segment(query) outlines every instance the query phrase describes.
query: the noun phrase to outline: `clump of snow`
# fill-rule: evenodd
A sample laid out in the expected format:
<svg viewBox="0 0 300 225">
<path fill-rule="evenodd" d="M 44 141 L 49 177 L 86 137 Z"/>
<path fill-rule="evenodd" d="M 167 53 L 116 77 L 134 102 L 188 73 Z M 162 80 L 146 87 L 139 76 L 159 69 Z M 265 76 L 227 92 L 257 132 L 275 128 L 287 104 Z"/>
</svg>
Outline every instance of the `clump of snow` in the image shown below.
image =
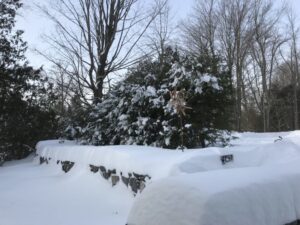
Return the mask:
<svg viewBox="0 0 300 225">
<path fill-rule="evenodd" d="M 145 95 L 148 96 L 152 97 L 155 96 L 156 96 L 156 91 L 155 87 L 149 86 L 148 86 L 146 90 L 146 91 Z"/>
</svg>

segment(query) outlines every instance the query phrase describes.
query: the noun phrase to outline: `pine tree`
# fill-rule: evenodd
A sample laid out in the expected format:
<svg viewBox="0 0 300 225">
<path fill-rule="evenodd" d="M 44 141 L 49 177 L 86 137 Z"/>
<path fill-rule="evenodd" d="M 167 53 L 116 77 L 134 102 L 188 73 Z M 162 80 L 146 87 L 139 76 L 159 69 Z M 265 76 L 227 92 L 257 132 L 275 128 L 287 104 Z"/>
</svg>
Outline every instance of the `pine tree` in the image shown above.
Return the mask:
<svg viewBox="0 0 300 225">
<path fill-rule="evenodd" d="M 18 30 L 14 31 L 15 22 L 15 18 L 17 11 L 22 5 L 19 0 L 3 0 L 0 4 L 0 96 L 0 151 L 1 155 L 5 155 L 5 159 L 17 159 L 25 157 L 28 153 L 32 151 L 36 143 L 39 138 L 49 137 L 53 135 L 55 128 L 55 114 L 50 108 L 51 102 L 55 100 L 54 95 L 51 91 L 53 86 L 48 83 L 46 79 L 42 78 L 41 70 L 35 70 L 27 64 L 24 54 L 27 48 L 27 44 L 22 39 L 23 31 Z"/>
<path fill-rule="evenodd" d="M 64 121 L 62 121 L 65 128 L 66 129 L 62 131 L 62 136 L 67 139 L 73 140 L 77 140 L 80 138 L 82 131 L 82 127 L 87 123 L 86 119 L 86 115 L 88 115 L 89 111 L 89 107 L 84 107 L 82 102 L 78 93 L 77 93 L 71 98 L 70 103 L 67 109 L 67 116 L 65 116 Z"/>
<path fill-rule="evenodd" d="M 168 148 L 177 148 L 183 145 L 189 148 L 202 146 L 204 147 L 215 142 L 220 136 L 217 129 L 224 129 L 229 126 L 223 121 L 228 121 L 226 112 L 230 102 L 226 84 L 227 74 L 225 70 L 219 66 L 219 61 L 204 57 L 204 59 L 196 59 L 181 55 L 170 48 L 167 51 L 166 58 L 162 67 L 158 60 L 147 59 L 134 68 L 130 70 L 126 78 L 114 87 L 103 100 L 103 102 L 95 106 L 89 118 L 89 125 L 83 130 L 82 137 L 90 143 L 98 145 L 106 145 L 111 144 L 115 145 L 122 144 L 150 145 Z M 186 96 L 186 106 L 191 106 L 191 108 L 186 110 L 184 117 L 180 117 L 170 102 L 170 91 L 183 90 Z"/>
</svg>

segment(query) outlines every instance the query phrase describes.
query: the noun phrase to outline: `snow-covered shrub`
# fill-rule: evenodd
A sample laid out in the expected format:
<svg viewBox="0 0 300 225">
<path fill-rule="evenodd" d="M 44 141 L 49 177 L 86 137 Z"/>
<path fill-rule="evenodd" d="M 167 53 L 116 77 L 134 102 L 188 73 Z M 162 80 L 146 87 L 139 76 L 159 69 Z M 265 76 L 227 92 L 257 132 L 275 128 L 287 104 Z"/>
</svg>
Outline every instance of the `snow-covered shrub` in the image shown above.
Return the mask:
<svg viewBox="0 0 300 225">
<path fill-rule="evenodd" d="M 72 98 L 68 107 L 67 107 L 65 115 L 63 115 L 59 118 L 60 130 L 59 130 L 63 139 L 76 140 L 80 139 L 82 132 L 82 127 L 86 126 L 87 120 L 87 116 L 89 113 L 89 109 L 88 107 L 84 107 L 80 98 L 80 94 L 75 94 Z"/>
<path fill-rule="evenodd" d="M 226 118 L 227 107 L 229 106 L 228 87 L 226 86 L 227 74 L 221 70 L 218 65 L 212 65 L 211 60 L 207 61 L 200 59 L 192 59 L 188 57 L 180 57 L 176 51 L 169 49 L 162 66 L 159 61 L 146 60 L 128 72 L 126 79 L 118 83 L 107 95 L 100 104 L 94 107 L 93 112 L 90 114 L 88 126 L 82 130 L 82 139 L 95 145 L 126 144 L 149 145 L 170 148 L 177 148 L 180 144 L 180 124 L 179 117 L 170 103 L 170 92 L 174 90 L 185 90 L 187 105 L 190 109 L 186 110 L 186 115 L 184 119 L 184 145 L 189 148 L 199 146 L 205 146 L 206 142 L 211 143 L 218 138 L 217 130 L 222 129 Z"/>
</svg>

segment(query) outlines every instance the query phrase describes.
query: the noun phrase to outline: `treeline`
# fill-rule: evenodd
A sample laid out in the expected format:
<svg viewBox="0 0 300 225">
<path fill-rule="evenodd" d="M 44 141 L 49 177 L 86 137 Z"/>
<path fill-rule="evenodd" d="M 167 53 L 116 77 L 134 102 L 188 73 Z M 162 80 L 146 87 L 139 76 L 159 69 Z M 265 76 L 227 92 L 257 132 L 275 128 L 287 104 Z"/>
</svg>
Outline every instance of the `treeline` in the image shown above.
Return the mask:
<svg viewBox="0 0 300 225">
<path fill-rule="evenodd" d="M 299 64 L 298 41 L 299 29 L 295 15 L 289 7 L 270 0 L 201 0 L 195 1 L 193 13 L 177 25 L 172 18 L 172 0 L 145 1 L 141 0 L 106 0 L 102 1 L 86 0 L 67 1 L 55 0 L 38 6 L 39 10 L 44 13 L 55 26 L 55 33 L 45 35 L 44 41 L 50 45 L 49 51 L 42 50 L 38 52 L 54 66 L 50 71 L 35 70 L 29 66 L 24 57 L 26 45 L 22 40 L 22 31 L 14 31 L 16 10 L 23 6 L 18 0 L 3 0 L 1 4 L 1 57 L 1 84 L 0 141 L 1 151 L 13 158 L 28 154 L 18 154 L 25 149 L 32 149 L 39 139 L 63 137 L 97 145 L 120 144 L 137 144 L 159 146 L 169 148 L 196 147 L 227 143 L 225 131 L 255 131 L 260 132 L 293 130 L 298 129 L 299 123 L 298 101 L 299 89 Z"/>
<path fill-rule="evenodd" d="M 227 1 L 212 0 L 208 1 L 197 1 L 193 17 L 186 22 L 184 29 L 188 52 L 196 55 L 200 52 L 207 52 L 211 55 L 220 55 L 225 61 L 231 76 L 232 86 L 234 90 L 235 110 L 235 124 L 234 129 L 241 131 L 276 131 L 298 129 L 299 125 L 298 98 L 299 86 L 298 41 L 299 29 L 296 17 L 291 8 L 277 1 L 261 0 L 231 0 Z"/>
<path fill-rule="evenodd" d="M 219 58 L 230 75 L 230 84 L 233 104 L 232 115 L 228 117 L 229 123 L 228 129 L 240 131 L 258 131 L 262 132 L 298 129 L 299 124 L 298 95 L 299 89 L 298 40 L 299 30 L 296 17 L 289 6 L 270 0 L 231 0 L 227 1 L 215 0 L 203 1 L 195 1 L 194 12 L 178 24 L 173 23 L 170 8 L 172 1 L 158 1 L 153 5 L 148 5 L 146 13 L 138 4 L 144 1 L 128 1 L 128 4 L 120 5 L 113 1 L 110 6 L 112 11 L 103 10 L 100 14 L 96 9 L 104 7 L 92 1 L 82 1 L 83 4 L 69 3 L 62 7 L 54 4 L 54 11 L 50 12 L 48 8 L 40 7 L 57 25 L 59 31 L 65 35 L 47 39 L 50 44 L 59 48 L 60 57 L 47 55 L 50 60 L 55 63 L 60 85 L 65 84 L 65 92 L 72 92 L 79 96 L 85 106 L 89 107 L 92 102 L 101 102 L 101 97 L 108 93 L 116 79 L 116 73 L 139 62 L 145 57 L 158 60 L 162 63 L 166 49 L 171 46 L 186 55 L 197 58 L 206 56 L 210 58 Z M 63 23 L 54 16 L 56 11 L 60 12 Z M 111 12 L 114 19 L 107 24 L 104 18 L 108 18 Z M 70 28 L 64 21 L 75 22 Z M 113 32 L 115 26 L 124 28 Z M 85 15 L 85 10 L 89 8 L 90 15 Z M 96 23 L 95 18 L 99 18 L 101 23 Z M 108 43 L 98 41 L 100 37 Z M 147 23 L 138 24 L 144 19 Z M 138 6 L 140 14 L 135 13 Z M 84 14 L 83 19 L 76 16 Z M 131 21 L 126 20 L 127 16 Z"/>
</svg>

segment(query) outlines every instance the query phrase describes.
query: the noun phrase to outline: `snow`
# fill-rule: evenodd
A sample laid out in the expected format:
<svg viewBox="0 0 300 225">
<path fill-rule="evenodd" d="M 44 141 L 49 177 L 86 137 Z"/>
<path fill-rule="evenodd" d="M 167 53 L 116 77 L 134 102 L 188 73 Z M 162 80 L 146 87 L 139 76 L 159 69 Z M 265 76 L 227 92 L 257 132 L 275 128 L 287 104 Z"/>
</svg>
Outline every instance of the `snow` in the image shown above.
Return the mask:
<svg viewBox="0 0 300 225">
<path fill-rule="evenodd" d="M 149 86 L 148 86 L 146 90 L 146 91 L 145 95 L 148 96 L 153 97 L 154 96 L 155 98 L 156 94 L 156 90 L 155 87 Z"/>
<path fill-rule="evenodd" d="M 181 170 L 190 173 L 166 178 L 151 184 L 135 202 L 128 217 L 128 225 L 142 224 L 147 225 L 214 225 L 218 224 L 227 225 L 250 225 L 254 224 L 263 225 L 283 225 L 300 219 L 300 132 L 273 134 L 237 134 L 242 138 L 231 143 L 237 145 L 228 149 L 234 156 L 234 162 L 230 163 L 226 169 L 222 169 L 220 165 L 216 168 L 217 162 L 207 154 L 207 160 L 201 161 L 198 157 L 194 157 L 180 165 Z M 206 164 L 198 164 L 200 161 Z"/>
<path fill-rule="evenodd" d="M 299 150 L 300 141 L 296 142 L 300 136 L 300 132 L 293 133 L 269 134 L 250 134 L 252 133 L 238 134 L 241 138 L 232 141 L 232 147 L 224 148 L 218 148 L 214 147 L 202 149 L 186 150 L 187 151 L 161 150 L 160 148 L 141 146 L 87 146 L 77 145 L 76 143 L 68 142 L 61 144 L 56 141 L 52 141 L 40 142 L 37 146 L 37 154 L 46 158 L 52 158 L 54 163 L 58 160 L 65 161 L 71 161 L 84 167 L 88 167 L 90 165 L 103 166 L 109 169 L 116 169 L 117 172 L 130 173 L 134 172 L 151 176 L 153 181 L 155 180 L 170 176 L 214 170 L 234 168 L 260 166 L 288 162 L 292 159 L 300 158 L 300 148 Z M 229 154 L 234 154 L 234 161 L 226 165 L 221 165 L 220 156 Z M 284 139 L 281 141 L 275 142 L 280 134 Z"/>
<path fill-rule="evenodd" d="M 147 225 L 215 225 L 219 224 L 226 225 L 250 225 L 254 224 L 261 225 L 282 225 L 297 220 L 300 215 L 300 168 L 299 159 L 287 164 L 266 166 L 262 168 L 243 168 L 228 170 L 219 170 L 169 178 L 152 184 L 139 196 L 131 210 L 128 221 L 128 225 L 142 224 Z"/>
<path fill-rule="evenodd" d="M 168 176 L 173 165 L 185 155 L 190 155 L 192 152 L 186 152 L 186 154 L 182 154 L 182 152 L 178 151 L 167 150 L 163 151 L 159 148 L 140 146 L 103 146 L 105 147 L 97 146 L 85 146 L 77 145 L 76 143 L 68 142 L 61 144 L 57 141 L 48 141 L 44 142 L 40 142 L 37 146 L 37 154 L 46 158 L 51 158 L 55 165 L 57 160 L 75 162 L 76 165 L 83 167 L 87 167 L 90 165 L 103 166 L 109 169 L 115 169 L 119 172 L 123 172 L 124 174 L 133 172 L 150 176 L 157 179 Z M 163 166 L 165 169 L 161 170 Z"/>
<path fill-rule="evenodd" d="M 132 194 L 123 186 L 115 186 L 113 189 L 110 184 L 98 175 L 89 172 L 75 167 L 67 175 L 57 166 L 46 165 L 39 166 L 29 161 L 22 161 L 12 165 L 9 164 L 0 169 L 0 225 L 55 225 L 116 225 L 125 224 L 128 213 L 134 199 Z"/>
<path fill-rule="evenodd" d="M 213 225 L 217 224 L 228 225 L 242 224 L 277 225 L 288 223 L 300 218 L 300 131 L 281 133 L 236 133 L 232 135 L 240 138 L 231 141 L 230 147 L 222 148 L 215 147 L 182 151 L 164 150 L 158 148 L 142 146 L 106 146 L 100 147 L 79 145 L 74 142 L 66 141 L 62 143 L 57 140 L 39 142 L 37 146 L 37 155 L 52 159 L 49 164 L 39 165 L 38 157 L 17 162 L 7 163 L 0 167 L 0 225 L 77 225 L 92 224 L 115 225 L 119 224 L 140 225 Z M 146 189 L 135 198 L 132 192 L 121 182 L 114 187 L 98 174 L 90 173 L 89 164 L 104 166 L 108 169 L 116 169 L 118 173 L 125 173 L 133 172 L 151 176 L 151 180 L 146 182 Z M 74 166 L 66 175 L 56 163 L 57 160 L 76 162 Z M 223 165 L 219 157 L 233 153 L 234 160 Z"/>
<path fill-rule="evenodd" d="M 203 82 L 208 83 L 212 80 L 212 76 L 208 74 L 204 74 L 201 80 Z"/>
</svg>

